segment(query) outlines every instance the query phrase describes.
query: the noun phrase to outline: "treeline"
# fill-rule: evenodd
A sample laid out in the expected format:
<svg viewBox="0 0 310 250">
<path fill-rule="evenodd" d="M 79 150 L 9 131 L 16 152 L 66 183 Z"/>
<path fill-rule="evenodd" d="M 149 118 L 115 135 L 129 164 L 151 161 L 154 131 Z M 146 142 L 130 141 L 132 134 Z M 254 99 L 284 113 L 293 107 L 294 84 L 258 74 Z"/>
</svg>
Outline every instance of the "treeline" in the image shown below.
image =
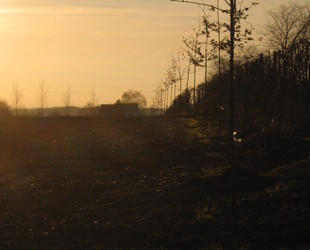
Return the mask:
<svg viewBox="0 0 310 250">
<path fill-rule="evenodd" d="M 88 105 L 84 106 L 86 107 L 78 107 L 74 106 L 66 107 L 46 107 L 44 110 L 44 116 L 51 116 L 55 117 L 60 116 L 90 116 L 99 115 L 100 113 L 100 106 L 93 107 Z M 21 108 L 19 109 L 17 115 L 15 110 L 11 108 L 5 100 L 1 99 L 0 100 L 0 116 L 10 116 L 14 115 L 23 116 L 43 116 L 41 108 Z"/>
<path fill-rule="evenodd" d="M 310 131 L 310 85 L 309 81 L 310 67 L 309 47 L 310 45 L 310 33 L 309 29 L 310 19 L 309 13 L 303 14 L 304 13 L 300 6 L 292 4 L 288 6 L 281 6 L 280 9 L 271 13 L 271 20 L 268 24 L 267 28 L 275 29 L 277 24 L 284 20 L 288 23 L 295 20 L 296 24 L 291 30 L 287 30 L 287 37 L 270 36 L 267 38 L 270 43 L 269 51 L 264 53 L 254 53 L 247 57 L 244 53 L 242 58 L 238 58 L 235 62 L 234 81 L 233 92 L 235 117 L 236 119 L 260 122 L 261 124 L 288 128 L 296 130 L 302 129 Z M 166 113 L 185 113 L 200 116 L 205 116 L 206 119 L 217 119 L 221 113 L 224 120 L 227 116 L 228 105 L 229 67 L 223 58 L 222 63 L 222 72 L 214 74 L 207 82 L 207 89 L 204 81 L 196 87 L 198 88 L 189 88 L 172 101 L 171 106 L 167 109 Z"/>
<path fill-rule="evenodd" d="M 261 54 L 250 60 L 236 62 L 234 93 L 235 107 L 236 116 L 241 118 L 258 119 L 264 122 L 277 123 L 288 126 L 292 128 L 310 128 L 310 90 L 309 75 L 310 69 L 309 52 L 310 40 L 304 40 L 293 46 L 285 53 L 281 50 L 266 54 Z M 229 70 L 224 70 L 219 78 L 218 74 L 214 75 L 208 83 L 207 94 L 207 104 L 205 102 L 205 87 L 204 83 L 198 84 L 196 92 L 196 98 L 197 114 L 201 116 L 205 116 L 205 107 L 207 106 L 207 114 L 213 118 L 217 117 L 218 113 L 227 110 L 227 88 L 229 76 Z M 193 89 L 188 89 L 174 100 L 166 113 L 194 113 L 193 100 Z"/>
<path fill-rule="evenodd" d="M 88 116 L 99 115 L 101 111 L 101 105 L 97 105 L 97 99 L 94 87 L 91 92 L 90 99 L 84 107 L 79 107 L 72 105 L 72 93 L 71 88 L 72 87 L 68 86 L 67 90 L 62 97 L 63 105 L 65 106 L 59 107 L 47 107 L 48 88 L 45 86 L 43 81 L 39 86 L 39 93 L 37 97 L 38 103 L 38 108 L 24 108 L 22 105 L 23 90 L 21 88 L 18 82 L 12 85 L 12 106 L 10 106 L 6 100 L 0 98 L 0 116 L 18 115 L 27 116 Z M 146 109 L 147 103 L 145 96 L 141 92 L 134 90 L 128 90 L 123 93 L 121 99 L 116 100 L 115 104 L 124 103 L 124 104 L 133 103 L 138 104 L 141 114 L 161 114 L 159 110 Z"/>
</svg>

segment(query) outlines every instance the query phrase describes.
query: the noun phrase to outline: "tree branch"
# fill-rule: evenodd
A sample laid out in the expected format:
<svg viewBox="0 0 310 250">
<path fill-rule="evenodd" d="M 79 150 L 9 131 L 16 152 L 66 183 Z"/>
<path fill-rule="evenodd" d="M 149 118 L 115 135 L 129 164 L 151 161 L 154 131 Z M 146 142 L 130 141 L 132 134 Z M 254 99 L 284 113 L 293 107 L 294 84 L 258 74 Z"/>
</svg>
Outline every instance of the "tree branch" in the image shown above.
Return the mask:
<svg viewBox="0 0 310 250">
<path fill-rule="evenodd" d="M 189 0 L 171 0 L 169 1 L 184 3 L 195 4 L 199 6 L 205 6 L 211 8 L 213 10 L 218 10 L 224 13 L 228 13 L 230 11 L 228 10 L 227 10 L 219 8 L 218 7 L 211 4 L 204 3 L 200 2 L 197 2 Z"/>
</svg>

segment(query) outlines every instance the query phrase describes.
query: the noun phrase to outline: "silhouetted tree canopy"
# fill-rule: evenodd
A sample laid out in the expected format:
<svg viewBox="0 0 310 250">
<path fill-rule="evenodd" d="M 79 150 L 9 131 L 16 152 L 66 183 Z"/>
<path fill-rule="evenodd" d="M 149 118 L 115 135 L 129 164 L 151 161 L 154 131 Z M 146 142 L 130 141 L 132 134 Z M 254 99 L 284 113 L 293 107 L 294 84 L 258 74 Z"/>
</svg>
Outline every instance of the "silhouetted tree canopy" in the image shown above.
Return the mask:
<svg viewBox="0 0 310 250">
<path fill-rule="evenodd" d="M 11 115 L 11 112 L 10 107 L 6 101 L 2 99 L 0 99 L 0 114 L 1 116 L 6 115 Z"/>
<path fill-rule="evenodd" d="M 124 92 L 121 99 L 121 103 L 137 103 L 139 106 L 139 108 L 145 108 L 147 104 L 146 98 L 145 97 L 141 92 L 132 90 L 127 90 L 129 91 Z"/>
<path fill-rule="evenodd" d="M 265 27 L 266 32 L 265 33 L 269 46 L 275 50 L 281 50 L 284 54 L 288 53 L 289 48 L 295 45 L 301 41 L 309 38 L 310 28 L 310 9 L 306 4 L 302 5 L 291 1 L 288 5 L 281 5 L 278 9 L 269 11 L 269 19 Z"/>
</svg>

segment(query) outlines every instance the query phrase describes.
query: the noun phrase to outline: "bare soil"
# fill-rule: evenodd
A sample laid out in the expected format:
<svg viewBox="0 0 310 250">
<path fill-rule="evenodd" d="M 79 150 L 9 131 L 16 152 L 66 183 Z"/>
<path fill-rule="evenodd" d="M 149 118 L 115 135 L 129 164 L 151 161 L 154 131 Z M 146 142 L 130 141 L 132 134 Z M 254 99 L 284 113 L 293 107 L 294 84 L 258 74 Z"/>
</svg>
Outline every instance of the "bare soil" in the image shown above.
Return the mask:
<svg viewBox="0 0 310 250">
<path fill-rule="evenodd" d="M 234 239 L 232 232 L 231 211 L 231 190 L 230 171 L 227 167 L 226 139 L 214 135 L 215 127 L 204 128 L 195 120 L 182 117 L 138 117 L 106 119 L 102 117 L 52 117 L 48 118 L 0 117 L 0 249 L 89 249 L 134 248 L 195 249 L 202 248 L 227 249 L 232 248 Z M 310 249 L 310 140 L 302 136 L 277 134 L 273 132 L 263 134 L 254 132 L 246 135 L 236 146 L 237 174 L 238 246 L 247 249 L 279 249 L 287 248 Z"/>
</svg>

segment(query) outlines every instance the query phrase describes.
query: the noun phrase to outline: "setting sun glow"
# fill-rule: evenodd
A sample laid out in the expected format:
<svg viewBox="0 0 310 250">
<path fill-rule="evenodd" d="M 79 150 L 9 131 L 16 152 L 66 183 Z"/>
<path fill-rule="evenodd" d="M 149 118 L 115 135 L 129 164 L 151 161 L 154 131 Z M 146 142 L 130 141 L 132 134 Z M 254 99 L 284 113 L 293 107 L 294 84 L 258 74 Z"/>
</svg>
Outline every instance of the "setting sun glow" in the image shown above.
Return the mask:
<svg viewBox="0 0 310 250">
<path fill-rule="evenodd" d="M 182 42 L 182 37 L 197 25 L 201 10 L 196 6 L 184 5 L 165 0 L 157 0 L 139 1 L 135 0 L 113 1 L 100 1 L 96 0 L 88 1 L 52 1 L 48 0 L 36 1 L 0 1 L 0 97 L 10 102 L 12 84 L 18 81 L 23 91 L 23 105 L 27 107 L 33 107 L 37 106 L 36 98 L 40 82 L 44 81 L 48 87 L 48 106 L 61 106 L 61 97 L 66 90 L 71 85 L 73 104 L 79 106 L 83 106 L 87 103 L 92 87 L 96 90 L 97 99 L 99 103 L 114 103 L 127 89 L 134 89 L 142 92 L 147 98 L 150 105 L 154 90 L 159 83 L 169 63 L 169 58 L 178 48 Z M 263 0 L 260 5 L 266 4 Z M 265 6 L 260 10 L 268 8 Z"/>
</svg>

